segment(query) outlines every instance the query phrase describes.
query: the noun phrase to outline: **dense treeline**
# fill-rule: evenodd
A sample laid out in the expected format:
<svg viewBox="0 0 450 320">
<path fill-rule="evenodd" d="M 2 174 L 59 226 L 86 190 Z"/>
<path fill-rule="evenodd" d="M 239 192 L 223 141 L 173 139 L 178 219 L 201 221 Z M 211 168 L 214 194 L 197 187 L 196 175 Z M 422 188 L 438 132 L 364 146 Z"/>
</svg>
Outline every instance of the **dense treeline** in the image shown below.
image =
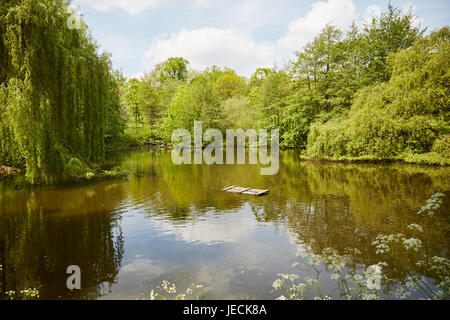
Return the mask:
<svg viewBox="0 0 450 320">
<path fill-rule="evenodd" d="M 37 181 L 51 173 L 67 173 L 73 176 L 90 176 L 104 159 L 105 149 L 144 144 L 169 144 L 173 130 L 183 128 L 192 130 L 195 120 L 203 120 L 203 128 L 280 129 L 281 146 L 302 149 L 307 156 L 337 159 L 400 159 L 412 162 L 439 164 L 450 164 L 450 124 L 449 91 L 450 29 L 445 27 L 428 35 L 415 22 L 415 17 L 389 5 L 385 13 L 362 26 L 354 25 L 346 32 L 329 25 L 311 42 L 295 54 L 296 58 L 282 68 L 260 68 L 248 79 L 237 75 L 234 70 L 213 66 L 202 71 L 193 70 L 184 58 L 171 58 L 159 64 L 140 79 L 127 79 L 112 69 L 108 54 L 99 54 L 85 24 L 76 30 L 68 28 L 68 2 L 61 0 L 7 0 L 0 5 L 0 164 L 15 167 L 26 167 L 28 180 Z"/>
<path fill-rule="evenodd" d="M 258 69 L 250 79 L 241 78 L 231 69 L 222 70 L 214 66 L 201 72 L 189 69 L 189 62 L 181 58 L 172 58 L 160 64 L 140 80 L 130 79 L 124 85 L 122 100 L 128 122 L 126 133 L 127 141 L 137 143 L 170 143 L 170 134 L 174 128 L 192 129 L 194 120 L 202 120 L 205 128 L 280 128 L 281 146 L 304 149 L 307 156 L 340 159 L 403 159 L 408 161 L 441 164 L 449 164 L 449 138 L 445 136 L 449 129 L 449 29 L 446 27 L 426 37 L 410 11 L 406 13 L 389 5 L 385 13 L 362 26 L 353 25 L 349 31 L 344 32 L 330 25 L 325 27 L 314 40 L 297 53 L 297 58 L 281 69 Z"/>
<path fill-rule="evenodd" d="M 389 81 L 367 87 L 359 91 L 350 110 L 342 116 L 331 120 L 323 124 L 314 124 L 308 140 L 308 150 L 310 154 L 322 157 L 372 157 L 386 159 L 399 157 L 409 161 L 448 163 L 450 140 L 443 133 L 447 132 L 450 119 L 449 96 L 450 30 L 446 27 L 424 39 L 419 39 L 411 49 L 403 50 L 391 57 L 388 65 L 391 75 Z"/>
<path fill-rule="evenodd" d="M 120 133 L 121 122 L 118 75 L 111 72 L 111 65 L 108 54 L 97 54 L 97 46 L 91 37 L 85 25 L 72 29 L 68 27 L 69 12 L 67 3 L 61 0 L 3 0 L 0 9 L 0 26 L 1 30 L 0 47 L 1 60 L 0 73 L 0 164 L 12 166 L 26 166 L 27 177 L 32 183 L 55 173 L 86 172 L 88 167 L 103 162 L 105 149 L 105 135 L 113 136 Z"/>
</svg>

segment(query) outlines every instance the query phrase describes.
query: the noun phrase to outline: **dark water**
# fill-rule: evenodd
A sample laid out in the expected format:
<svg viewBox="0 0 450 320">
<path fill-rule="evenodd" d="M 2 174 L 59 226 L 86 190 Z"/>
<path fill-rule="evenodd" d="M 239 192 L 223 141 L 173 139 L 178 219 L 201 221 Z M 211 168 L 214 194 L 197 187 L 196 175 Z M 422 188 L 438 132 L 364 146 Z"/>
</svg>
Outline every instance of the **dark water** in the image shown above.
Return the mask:
<svg viewBox="0 0 450 320">
<path fill-rule="evenodd" d="M 182 290 L 192 283 L 205 285 L 208 299 L 272 299 L 279 296 L 271 286 L 278 273 L 295 273 L 306 276 L 306 269 L 290 266 L 297 260 L 296 251 L 302 248 L 316 254 L 328 246 L 341 252 L 347 247 L 357 248 L 363 253 L 358 264 L 368 266 L 379 261 L 371 242 L 376 235 L 403 232 L 410 223 L 423 225 L 430 252 L 449 257 L 450 169 L 397 164 L 378 165 L 304 162 L 295 151 L 281 151 L 280 170 L 276 176 L 261 176 L 257 165 L 173 165 L 169 151 L 155 150 L 121 152 L 110 157 L 111 164 L 118 163 L 130 170 L 129 180 L 101 181 L 55 187 L 28 187 L 20 183 L 20 178 L 0 182 L 0 283 L 0 292 L 37 287 L 43 299 L 149 299 L 149 291 L 165 280 L 173 282 Z M 423 222 L 416 213 L 429 197 L 437 191 L 447 194 L 443 207 L 433 222 Z M 259 198 L 222 193 L 221 188 L 233 185 L 270 190 L 270 195 Z M 82 273 L 82 290 L 71 293 L 66 287 L 66 268 L 70 265 L 80 265 Z M 325 289 L 333 284 L 325 279 L 321 284 Z M 393 278 L 397 276 L 394 270 L 388 270 Z M 19 192 L 13 189 L 19 180 Z"/>
</svg>

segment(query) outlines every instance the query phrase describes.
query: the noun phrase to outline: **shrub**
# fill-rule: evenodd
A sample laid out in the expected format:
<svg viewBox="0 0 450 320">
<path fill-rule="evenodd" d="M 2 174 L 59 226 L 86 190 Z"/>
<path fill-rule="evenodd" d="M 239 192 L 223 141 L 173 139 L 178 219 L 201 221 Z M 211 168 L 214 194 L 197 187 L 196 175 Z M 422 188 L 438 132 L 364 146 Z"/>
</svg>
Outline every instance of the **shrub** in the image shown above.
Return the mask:
<svg viewBox="0 0 450 320">
<path fill-rule="evenodd" d="M 449 140 L 439 132 L 448 127 L 448 100 L 449 90 L 448 85 L 450 53 L 450 29 L 444 28 L 417 42 L 411 49 L 402 50 L 390 58 L 392 76 L 389 82 L 362 89 L 358 92 L 348 116 L 332 119 L 327 122 L 313 124 L 308 139 L 307 152 L 310 156 L 338 158 L 343 157 L 358 157 L 373 156 L 380 159 L 406 159 L 423 163 L 449 163 Z"/>
<path fill-rule="evenodd" d="M 91 173 L 91 170 L 85 165 L 77 158 L 71 158 L 67 163 L 65 167 L 65 173 L 70 177 L 76 179 L 80 179 L 86 177 L 87 174 Z"/>
</svg>

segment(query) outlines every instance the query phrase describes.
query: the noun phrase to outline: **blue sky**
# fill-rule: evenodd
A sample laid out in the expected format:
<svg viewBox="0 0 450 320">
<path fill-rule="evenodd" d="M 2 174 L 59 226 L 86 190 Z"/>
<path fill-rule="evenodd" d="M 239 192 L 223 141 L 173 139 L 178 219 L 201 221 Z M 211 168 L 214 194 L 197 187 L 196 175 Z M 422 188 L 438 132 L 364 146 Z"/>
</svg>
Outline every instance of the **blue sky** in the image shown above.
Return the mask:
<svg viewBox="0 0 450 320">
<path fill-rule="evenodd" d="M 388 1 L 368 0 L 323 0 L 319 1 L 303 0 L 130 0 L 73 0 L 72 4 L 79 7 L 84 21 L 88 24 L 93 35 L 103 50 L 111 52 L 114 69 L 121 69 L 125 76 L 137 76 L 150 70 L 155 64 L 173 56 L 181 56 L 189 60 L 192 68 L 199 70 L 214 64 L 223 67 L 231 67 L 243 76 L 250 76 L 257 67 L 273 67 L 275 63 L 280 67 L 309 41 L 328 23 L 332 23 L 345 30 L 354 20 L 361 24 L 370 16 L 385 10 Z M 450 24 L 450 0 L 429 0 L 425 1 L 391 0 L 394 6 L 406 9 L 412 6 L 418 22 L 432 30 Z"/>
</svg>

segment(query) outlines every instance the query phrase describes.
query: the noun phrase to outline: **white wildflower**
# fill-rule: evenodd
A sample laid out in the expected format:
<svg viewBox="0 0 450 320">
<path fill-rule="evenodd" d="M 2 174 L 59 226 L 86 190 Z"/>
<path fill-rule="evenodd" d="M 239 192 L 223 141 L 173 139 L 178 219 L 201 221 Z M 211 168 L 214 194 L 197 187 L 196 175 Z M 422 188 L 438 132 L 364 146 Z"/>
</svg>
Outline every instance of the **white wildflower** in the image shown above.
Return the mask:
<svg viewBox="0 0 450 320">
<path fill-rule="evenodd" d="M 306 280 L 307 285 L 311 287 L 314 286 L 318 286 L 318 282 L 317 279 L 306 278 L 305 280 Z"/>
<path fill-rule="evenodd" d="M 172 294 L 175 294 L 176 292 L 176 286 L 174 283 L 169 289 L 168 287 L 168 292 Z"/>
<path fill-rule="evenodd" d="M 403 244 L 406 250 L 411 250 L 418 251 L 422 246 L 422 241 L 418 239 L 414 238 L 409 238 L 411 239 L 405 239 L 403 240 Z"/>
<path fill-rule="evenodd" d="M 412 231 L 416 230 L 420 232 L 423 232 L 423 228 L 420 225 L 416 224 L 410 224 L 407 228 Z"/>
<path fill-rule="evenodd" d="M 274 281 L 272 285 L 275 290 L 276 290 L 280 289 L 282 285 L 282 280 L 280 279 L 278 279 Z"/>
<path fill-rule="evenodd" d="M 331 279 L 336 280 L 340 279 L 339 278 L 339 274 L 338 273 L 335 273 L 331 274 Z"/>
</svg>

